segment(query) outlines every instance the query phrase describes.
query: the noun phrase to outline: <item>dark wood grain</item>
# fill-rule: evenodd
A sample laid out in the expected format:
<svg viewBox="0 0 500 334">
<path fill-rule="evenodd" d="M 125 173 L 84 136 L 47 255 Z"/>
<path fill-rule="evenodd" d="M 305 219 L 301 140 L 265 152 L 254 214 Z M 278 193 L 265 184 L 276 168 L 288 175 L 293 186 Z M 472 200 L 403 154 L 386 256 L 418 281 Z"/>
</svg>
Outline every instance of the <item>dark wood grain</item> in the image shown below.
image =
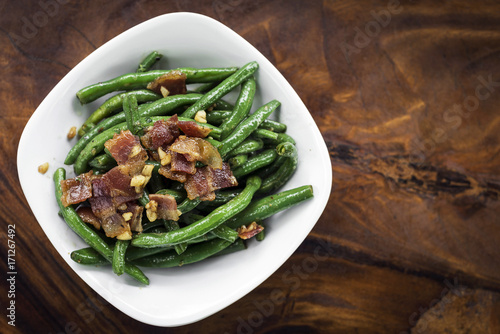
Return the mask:
<svg viewBox="0 0 500 334">
<path fill-rule="evenodd" d="M 0 298 L 2 309 L 0 332 L 15 333 L 168 332 L 191 333 L 500 333 L 500 38 L 500 4 L 496 1 L 295 1 L 255 1 L 227 0 L 75 2 L 46 0 L 39 3 L 27 1 L 0 1 L 0 189 L 2 218 L 0 271 L 7 273 L 7 224 L 16 224 L 16 327 L 7 326 L 8 285 L 4 278 Z M 31 213 L 17 180 L 16 149 L 23 127 L 44 97 L 71 68 L 102 44 L 123 31 L 154 16 L 175 11 L 193 11 L 213 17 L 236 31 L 261 51 L 291 83 L 305 103 L 320 128 L 330 151 L 334 183 L 328 207 L 307 239 L 284 265 L 259 287 L 234 304 L 199 323 L 172 329 L 153 327 L 131 319 L 106 302 L 73 273 L 51 245 Z M 318 249 L 324 257 L 312 262 Z"/>
</svg>

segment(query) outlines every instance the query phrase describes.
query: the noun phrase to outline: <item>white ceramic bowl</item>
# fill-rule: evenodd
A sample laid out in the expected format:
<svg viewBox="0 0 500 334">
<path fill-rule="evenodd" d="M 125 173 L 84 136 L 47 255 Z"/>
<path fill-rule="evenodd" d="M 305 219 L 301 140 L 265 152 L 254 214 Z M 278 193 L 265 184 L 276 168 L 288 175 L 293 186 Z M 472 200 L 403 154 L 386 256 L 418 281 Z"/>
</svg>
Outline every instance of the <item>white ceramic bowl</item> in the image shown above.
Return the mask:
<svg viewBox="0 0 500 334">
<path fill-rule="evenodd" d="M 56 249 L 68 264 L 85 282 L 110 303 L 129 316 L 145 323 L 160 326 L 177 326 L 191 323 L 212 315 L 239 299 L 263 282 L 286 261 L 306 237 L 323 212 L 330 194 L 332 178 L 330 159 L 324 140 L 304 104 L 290 85 L 274 66 L 258 51 L 240 36 L 222 24 L 206 16 L 190 13 L 174 13 L 156 17 L 132 28 L 111 40 L 92 53 L 67 74 L 48 95 L 33 114 L 23 132 L 18 149 L 18 172 L 22 188 L 30 206 L 40 225 Z M 138 62 L 153 49 L 165 55 L 160 66 L 165 68 L 188 67 L 216 67 L 241 66 L 255 59 L 260 65 L 257 76 L 258 88 L 253 109 L 273 99 L 278 99 L 282 104 L 277 118 L 288 125 L 288 133 L 296 139 L 300 158 L 298 168 L 292 179 L 286 185 L 284 190 L 307 184 L 313 185 L 315 198 L 270 218 L 265 240 L 259 243 L 252 240 L 247 250 L 182 267 L 169 269 L 143 269 L 150 280 L 149 287 L 140 286 L 126 275 L 116 277 L 108 267 L 81 266 L 70 259 L 70 252 L 86 246 L 83 241 L 70 230 L 59 216 L 55 198 L 52 175 L 56 168 L 63 166 L 64 158 L 76 139 L 69 141 L 65 136 L 72 126 L 80 126 L 91 112 L 108 96 L 81 107 L 74 94 L 84 86 L 135 71 Z M 38 173 L 37 166 L 49 161 L 49 171 L 44 175 Z M 69 178 L 74 175 L 71 167 L 66 166 Z"/>
</svg>

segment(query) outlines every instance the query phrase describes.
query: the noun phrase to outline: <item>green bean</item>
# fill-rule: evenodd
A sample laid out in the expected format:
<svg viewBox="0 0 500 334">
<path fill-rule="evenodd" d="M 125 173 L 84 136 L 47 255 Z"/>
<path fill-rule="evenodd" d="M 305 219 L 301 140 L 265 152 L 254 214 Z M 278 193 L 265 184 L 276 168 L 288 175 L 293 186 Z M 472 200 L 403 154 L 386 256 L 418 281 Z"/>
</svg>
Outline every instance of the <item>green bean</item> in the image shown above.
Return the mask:
<svg viewBox="0 0 500 334">
<path fill-rule="evenodd" d="M 107 260 L 94 249 L 92 247 L 88 247 L 71 252 L 70 256 L 72 260 L 80 264 L 85 265 L 107 265 L 111 263 Z"/>
<path fill-rule="evenodd" d="M 242 154 L 246 154 L 255 152 L 261 149 L 264 145 L 263 141 L 259 138 L 252 139 L 248 138 L 245 140 L 239 145 L 231 151 L 229 152 L 227 156 L 230 157 Z"/>
<path fill-rule="evenodd" d="M 107 117 L 113 114 L 113 112 L 121 110 L 123 105 L 123 100 L 125 96 L 134 95 L 136 98 L 138 103 L 151 102 L 160 99 L 162 96 L 152 91 L 148 90 L 136 90 L 118 94 L 112 97 L 107 100 L 97 109 L 93 112 L 80 128 L 78 131 L 78 135 L 81 137 L 102 120 Z"/>
<path fill-rule="evenodd" d="M 182 94 L 169 96 L 155 101 L 147 104 L 141 104 L 139 107 L 139 114 L 143 117 L 154 116 L 167 115 L 174 114 L 177 107 L 180 107 L 194 103 L 200 99 L 204 95 L 193 93 L 189 94 Z"/>
<path fill-rule="evenodd" d="M 230 242 L 234 242 L 238 237 L 238 233 L 235 230 L 228 227 L 224 225 L 220 225 L 212 230 L 211 233 L 212 233 L 218 238 L 223 239 Z"/>
<path fill-rule="evenodd" d="M 260 224 L 264 229 L 255 236 L 257 241 L 263 241 L 265 238 L 266 232 L 265 228 L 265 224 L 263 222 L 259 222 L 259 226 Z"/>
<path fill-rule="evenodd" d="M 125 267 L 125 254 L 128 246 L 130 242 L 129 240 L 117 240 L 117 241 L 113 250 L 112 269 L 115 274 L 120 276 L 124 273 Z"/>
<path fill-rule="evenodd" d="M 202 201 L 198 198 L 196 198 L 192 200 L 188 198 L 185 198 L 182 203 L 178 205 L 177 209 L 183 214 L 184 214 L 194 209 Z"/>
<path fill-rule="evenodd" d="M 104 153 L 100 155 L 99 155 L 94 158 L 89 162 L 89 166 L 97 169 L 106 171 L 116 166 L 117 166 L 116 160 L 105 153 Z"/>
<path fill-rule="evenodd" d="M 158 219 L 152 222 L 148 221 L 142 224 L 143 232 L 145 232 L 152 229 L 160 226 L 164 226 L 164 222 L 162 220 Z M 142 206 L 142 203 L 141 204 Z"/>
<path fill-rule="evenodd" d="M 209 91 L 217 86 L 221 82 L 210 82 L 201 85 L 194 89 L 193 91 L 197 93 L 201 93 L 203 94 Z"/>
<path fill-rule="evenodd" d="M 275 145 L 278 143 L 279 134 L 269 130 L 259 128 L 252 133 L 252 137 L 253 136 L 257 138 L 267 139 Z"/>
<path fill-rule="evenodd" d="M 112 79 L 87 86 L 79 90 L 76 95 L 82 104 L 85 104 L 93 101 L 107 94 L 115 91 L 139 89 L 144 89 L 152 81 L 166 73 L 167 73 L 173 70 L 155 70 L 141 73 L 128 73 Z M 237 68 L 232 67 L 230 68 L 207 68 L 203 69 L 185 68 L 178 68 L 177 70 L 187 75 L 186 83 L 203 83 L 222 80 L 237 72 Z"/>
<path fill-rule="evenodd" d="M 233 169 L 238 167 L 242 165 L 248 160 L 248 156 L 245 154 L 241 154 L 233 157 L 228 160 L 229 163 L 231 168 Z"/>
<path fill-rule="evenodd" d="M 228 110 L 233 110 L 235 106 L 230 103 L 221 99 L 214 103 L 212 107 L 214 107 L 211 109 Z M 210 107 L 209 108 L 210 110 Z"/>
<path fill-rule="evenodd" d="M 141 130 L 142 130 L 142 126 L 138 122 L 138 106 L 136 97 L 132 95 L 130 96 L 126 96 L 123 101 L 123 108 L 125 115 L 127 127 L 134 135 L 138 135 Z"/>
<path fill-rule="evenodd" d="M 231 111 L 219 110 L 214 110 L 207 112 L 206 115 L 207 122 L 213 125 L 220 126 L 223 122 L 223 121 L 227 119 L 231 113 Z"/>
<path fill-rule="evenodd" d="M 221 157 L 225 158 L 228 153 L 234 149 L 246 139 L 251 133 L 257 129 L 257 127 L 281 104 L 277 100 L 273 100 L 258 109 L 252 114 L 247 118 L 240 123 L 230 135 L 223 140 L 221 144 L 218 148 Z"/>
<path fill-rule="evenodd" d="M 228 241 L 233 242 L 237 239 L 238 233 L 234 230 L 222 225 L 220 225 L 211 231 L 202 236 L 188 241 L 189 244 L 196 243 L 202 240 L 207 241 L 205 240 L 210 240 L 214 238 L 220 238 Z M 199 220 L 205 217 L 197 214 L 188 213 L 184 215 L 183 214 L 182 219 L 185 224 L 190 225 L 194 223 Z"/>
<path fill-rule="evenodd" d="M 193 118 L 199 110 L 205 110 L 229 92 L 243 81 L 252 75 L 259 67 L 258 63 L 254 61 L 249 63 L 245 65 L 239 69 L 234 73 L 223 81 L 216 87 L 211 90 L 207 93 L 198 101 L 188 108 L 185 112 L 181 114 L 182 117 Z"/>
<path fill-rule="evenodd" d="M 208 209 L 208 207 L 211 211 L 214 207 L 217 207 L 226 203 L 237 196 L 241 193 L 241 189 L 231 189 L 229 190 L 219 190 L 215 191 L 216 196 L 214 200 L 212 201 L 204 201 L 197 206 L 198 209 L 203 210 Z"/>
<path fill-rule="evenodd" d="M 231 242 L 221 239 L 216 239 L 214 240 L 205 242 L 189 247 L 184 253 L 180 255 L 174 252 L 170 251 L 156 255 L 150 256 L 136 260 L 134 263 L 140 266 L 149 267 L 157 267 L 164 268 L 180 266 L 198 262 L 216 254 L 229 246 Z"/>
<path fill-rule="evenodd" d="M 55 194 L 59 207 L 68 226 L 90 246 L 100 253 L 105 258 L 110 262 L 112 262 L 113 256 L 113 252 L 109 246 L 100 238 L 98 234 L 89 227 L 88 224 L 84 223 L 78 215 L 72 206 L 64 207 L 61 201 L 62 192 L 61 183 L 65 178 L 66 172 L 64 168 L 59 168 L 54 172 Z M 125 263 L 124 271 L 132 277 L 142 283 L 147 285 L 149 282 L 148 278 L 144 275 L 140 269 L 135 266 L 128 263 Z"/>
<path fill-rule="evenodd" d="M 145 117 L 158 116 L 169 112 L 180 106 L 193 103 L 199 99 L 202 95 L 198 94 L 187 94 L 185 95 L 178 95 L 168 96 L 152 103 L 145 107 L 142 104 L 139 108 L 139 113 L 141 117 Z M 109 129 L 126 121 L 125 113 L 120 113 L 104 120 L 90 130 L 81 138 L 78 141 L 71 149 L 68 153 L 64 163 L 68 165 L 75 163 L 82 150 L 99 134 Z"/>
<path fill-rule="evenodd" d="M 76 262 L 83 265 L 109 265 L 110 263 L 94 249 L 90 247 L 87 247 L 71 252 L 71 259 Z M 125 253 L 125 257 L 126 261 L 133 261 L 140 258 L 156 254 L 167 251 L 170 248 L 139 248 L 129 247 Z"/>
<path fill-rule="evenodd" d="M 212 230 L 234 215 L 241 211 L 249 205 L 254 194 L 261 185 L 261 181 L 259 177 L 255 176 L 251 176 L 247 180 L 245 188 L 239 195 L 228 202 L 214 210 L 209 214 L 195 223 L 177 230 L 163 234 L 153 234 L 143 233 L 137 236 L 133 239 L 132 244 L 137 247 L 144 247 L 144 248 L 160 246 L 166 246 L 183 242 L 200 236 Z"/>
<path fill-rule="evenodd" d="M 236 215 L 227 220 L 224 224 L 229 227 L 235 229 L 244 225 L 246 225 L 255 221 L 263 220 L 279 212 L 287 209 L 304 201 L 313 197 L 313 191 L 312 186 L 306 185 L 268 196 L 252 202 L 248 207 Z"/>
<path fill-rule="evenodd" d="M 251 109 L 253 103 L 254 97 L 256 90 L 256 82 L 252 76 L 242 83 L 240 93 L 236 102 L 235 107 L 233 111 L 228 118 L 228 119 L 223 122 L 221 126 L 222 133 L 221 134 L 221 139 L 225 139 L 236 127 L 249 113 Z"/>
<path fill-rule="evenodd" d="M 158 53 L 157 51 L 153 51 L 144 58 L 139 65 L 136 71 L 136 73 L 141 73 L 149 71 L 154 65 L 154 64 L 162 58 L 162 54 Z"/>
<path fill-rule="evenodd" d="M 244 176 L 249 174 L 272 163 L 276 159 L 277 155 L 276 151 L 272 149 L 268 149 L 261 152 L 249 158 L 247 162 L 233 170 L 233 175 L 239 180 Z"/>
<path fill-rule="evenodd" d="M 174 221 L 170 220 L 166 220 L 164 223 L 165 229 L 166 227 L 167 232 L 178 230 L 180 227 L 178 223 Z M 181 243 L 174 245 L 174 249 L 176 252 L 176 253 L 180 255 L 181 254 L 187 249 L 187 242 L 182 242 L 184 243 Z"/>
<path fill-rule="evenodd" d="M 278 154 L 287 158 L 274 174 L 269 175 L 268 177 L 263 180 L 262 185 L 260 190 L 259 188 L 259 193 L 268 193 L 273 192 L 278 189 L 286 183 L 291 177 L 295 171 L 298 163 L 298 158 L 296 146 L 289 142 L 285 142 L 280 144 L 275 148 Z"/>
<path fill-rule="evenodd" d="M 213 110 L 207 113 L 207 122 L 211 124 L 216 126 L 220 126 L 224 121 L 228 119 L 232 112 L 227 110 Z M 282 133 L 286 131 L 287 127 L 284 123 L 281 123 L 271 119 L 267 119 L 262 122 L 257 131 L 263 129 L 261 130 L 266 130 L 278 133 Z M 277 136 L 271 135 L 271 138 L 278 140 L 277 134 L 275 135 Z M 263 135 L 266 139 L 270 135 Z"/>
<path fill-rule="evenodd" d="M 243 250 L 245 250 L 247 247 L 243 239 L 238 239 L 237 240 L 227 247 L 213 255 L 212 257 L 216 257 L 229 254 Z"/>
<path fill-rule="evenodd" d="M 96 155 L 103 151 L 104 147 L 104 143 L 108 140 L 113 138 L 114 134 L 116 134 L 127 129 L 127 123 L 121 123 L 104 131 L 92 139 L 79 154 L 74 164 L 74 169 L 76 174 L 80 174 L 86 171 L 88 162 Z M 159 120 L 166 120 L 170 118 L 170 116 L 157 116 L 155 117 L 151 117 L 140 121 L 145 126 L 150 126 Z M 214 135 L 220 134 L 220 129 L 204 123 L 198 123 L 202 126 L 211 128 Z M 192 119 L 180 118 L 178 119 L 182 121 L 192 121 Z"/>
<path fill-rule="evenodd" d="M 287 128 L 286 124 L 270 119 L 266 119 L 260 126 L 261 129 L 263 129 L 279 133 L 284 133 L 287 129 Z"/>
</svg>

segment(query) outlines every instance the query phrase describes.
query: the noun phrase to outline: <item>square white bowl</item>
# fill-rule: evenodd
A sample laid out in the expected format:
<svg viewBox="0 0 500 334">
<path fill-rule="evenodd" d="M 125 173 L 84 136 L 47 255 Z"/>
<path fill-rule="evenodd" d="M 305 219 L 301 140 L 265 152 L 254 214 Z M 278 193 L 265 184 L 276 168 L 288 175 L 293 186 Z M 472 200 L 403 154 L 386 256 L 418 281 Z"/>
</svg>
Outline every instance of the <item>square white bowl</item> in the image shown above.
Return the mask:
<svg viewBox="0 0 500 334">
<path fill-rule="evenodd" d="M 332 175 L 329 154 L 320 132 L 302 101 L 280 72 L 254 47 L 233 31 L 219 22 L 202 15 L 190 13 L 173 13 L 154 18 L 132 28 L 114 38 L 92 53 L 67 74 L 46 97 L 31 117 L 24 130 L 18 148 L 18 172 L 22 188 L 29 204 L 40 225 L 55 248 L 68 264 L 85 282 L 110 303 L 129 316 L 142 322 L 158 326 L 180 326 L 200 320 L 217 312 L 239 299 L 263 282 L 287 260 L 307 236 L 323 212 L 331 191 Z M 55 200 L 52 173 L 59 167 L 66 167 L 69 177 L 75 176 L 71 167 L 63 164 L 65 156 L 75 141 L 66 139 L 67 131 L 73 126 L 79 127 L 93 110 L 109 96 L 100 99 L 88 105 L 81 106 L 74 94 L 82 87 L 134 71 L 142 58 L 154 49 L 165 55 L 161 68 L 192 67 L 217 67 L 240 66 L 256 59 L 260 66 L 257 75 L 257 92 L 252 110 L 275 98 L 282 103 L 277 118 L 288 126 L 287 132 L 296 140 L 299 153 L 299 165 L 295 174 L 281 191 L 308 184 L 314 186 L 314 198 L 268 219 L 266 239 L 262 242 L 250 242 L 248 250 L 182 267 L 167 269 L 143 268 L 150 281 L 150 286 L 141 286 L 126 275 L 116 277 L 109 268 L 78 265 L 69 258 L 73 250 L 86 247 L 85 243 L 72 231 L 58 215 L 58 207 Z M 38 173 L 37 166 L 49 161 L 49 171 L 44 175 Z"/>
</svg>

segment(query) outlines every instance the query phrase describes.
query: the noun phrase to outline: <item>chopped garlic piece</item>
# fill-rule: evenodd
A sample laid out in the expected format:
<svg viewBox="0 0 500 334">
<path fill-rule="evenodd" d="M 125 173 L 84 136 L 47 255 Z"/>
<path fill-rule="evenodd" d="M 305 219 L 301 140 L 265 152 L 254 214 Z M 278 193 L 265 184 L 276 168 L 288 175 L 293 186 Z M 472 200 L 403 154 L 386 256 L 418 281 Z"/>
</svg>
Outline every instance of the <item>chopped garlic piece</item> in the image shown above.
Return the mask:
<svg viewBox="0 0 500 334">
<path fill-rule="evenodd" d="M 155 200 L 148 202 L 149 203 L 145 206 L 146 210 L 146 214 L 149 221 L 155 221 L 157 218 L 157 210 L 158 204 Z"/>
<path fill-rule="evenodd" d="M 152 172 L 154 168 L 154 165 L 152 165 L 146 164 L 143 168 L 143 169 L 141 173 L 143 176 L 147 177 L 152 175 Z"/>
<path fill-rule="evenodd" d="M 70 139 L 74 138 L 76 134 L 76 130 L 77 130 L 76 126 L 72 126 L 74 127 L 71 127 L 67 135 L 67 138 Z"/>
<path fill-rule="evenodd" d="M 38 166 L 38 172 L 42 174 L 44 174 L 48 171 L 49 165 L 49 163 L 47 162 L 43 163 L 42 165 Z"/>
<path fill-rule="evenodd" d="M 130 154 L 129 157 L 130 158 L 134 157 L 139 154 L 142 150 L 142 149 L 141 145 L 135 145 L 132 149 Z"/>
<path fill-rule="evenodd" d="M 133 218 L 133 213 L 131 212 L 126 212 L 122 214 L 122 218 L 123 217 L 125 221 L 127 221 L 131 220 L 132 216 Z"/>
<path fill-rule="evenodd" d="M 131 231 L 126 231 L 116 237 L 119 240 L 128 240 L 132 239 L 132 235 Z"/>
<path fill-rule="evenodd" d="M 160 158 L 160 162 L 162 166 L 163 166 L 167 165 L 171 163 L 171 157 L 170 153 L 166 153 L 160 146 L 158 149 L 158 153 Z"/>
<path fill-rule="evenodd" d="M 169 96 L 170 93 L 168 89 L 163 86 L 161 86 L 160 89 L 160 91 L 163 97 L 165 97 Z"/>
<path fill-rule="evenodd" d="M 200 123 L 207 123 L 206 114 L 207 113 L 203 110 L 201 110 L 197 112 L 194 118 L 194 120 Z"/>
</svg>

